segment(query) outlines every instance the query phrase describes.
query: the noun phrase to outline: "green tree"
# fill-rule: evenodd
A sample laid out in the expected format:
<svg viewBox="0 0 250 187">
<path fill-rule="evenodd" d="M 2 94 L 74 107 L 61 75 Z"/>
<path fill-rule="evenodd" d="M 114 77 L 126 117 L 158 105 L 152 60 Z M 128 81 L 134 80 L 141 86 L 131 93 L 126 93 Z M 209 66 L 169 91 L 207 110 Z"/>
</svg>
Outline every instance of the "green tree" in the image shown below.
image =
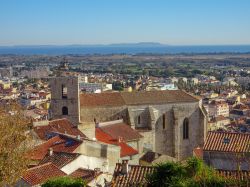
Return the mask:
<svg viewBox="0 0 250 187">
<path fill-rule="evenodd" d="M 177 162 L 178 163 L 171 162 L 163 163 L 156 166 L 154 172 L 147 176 L 147 181 L 150 187 L 199 187 L 203 186 L 208 187 L 223 187 L 226 185 L 230 185 L 235 186 L 236 182 L 224 178 L 218 175 L 215 170 L 211 168 L 204 164 L 202 160 L 192 157 L 187 160 L 185 164 Z"/>
<path fill-rule="evenodd" d="M 80 179 L 74 179 L 67 177 L 60 177 L 52 179 L 51 179 L 47 181 L 47 182 L 42 185 L 42 187 L 84 187 L 86 186 L 86 182 L 83 180 L 79 178 Z"/>
</svg>

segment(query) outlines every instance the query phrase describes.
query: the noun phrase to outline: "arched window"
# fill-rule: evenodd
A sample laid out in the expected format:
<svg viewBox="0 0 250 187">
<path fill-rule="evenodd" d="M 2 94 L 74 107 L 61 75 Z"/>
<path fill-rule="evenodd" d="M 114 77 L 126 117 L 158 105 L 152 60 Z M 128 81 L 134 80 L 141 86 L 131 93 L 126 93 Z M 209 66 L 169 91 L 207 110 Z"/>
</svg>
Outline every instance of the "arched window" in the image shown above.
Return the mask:
<svg viewBox="0 0 250 187">
<path fill-rule="evenodd" d="M 189 122 L 188 118 L 185 118 L 183 122 L 183 139 L 188 139 L 189 137 Z"/>
<path fill-rule="evenodd" d="M 63 108 L 62 106 L 62 115 L 68 115 L 68 109 L 65 105 Z"/>
<path fill-rule="evenodd" d="M 64 85 L 62 85 L 62 97 L 63 99 L 67 99 L 68 92 L 67 91 L 67 87 Z"/>
<path fill-rule="evenodd" d="M 162 119 L 163 120 L 162 123 L 163 129 L 167 128 L 166 127 L 166 118 L 165 114 L 163 114 Z"/>
<path fill-rule="evenodd" d="M 139 114 L 137 121 L 139 125 L 140 123 L 141 125 L 141 118 Z"/>
</svg>

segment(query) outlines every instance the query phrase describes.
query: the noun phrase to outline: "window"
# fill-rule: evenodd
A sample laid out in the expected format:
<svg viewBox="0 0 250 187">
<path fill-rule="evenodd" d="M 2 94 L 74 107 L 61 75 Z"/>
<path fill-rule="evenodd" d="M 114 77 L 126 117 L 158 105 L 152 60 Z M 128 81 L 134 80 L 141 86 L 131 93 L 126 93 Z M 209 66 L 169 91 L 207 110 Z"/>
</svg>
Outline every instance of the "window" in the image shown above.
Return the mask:
<svg viewBox="0 0 250 187">
<path fill-rule="evenodd" d="M 162 119 L 162 121 L 163 119 L 162 124 L 164 130 L 166 126 L 166 119 L 165 114 L 163 114 Z"/>
<path fill-rule="evenodd" d="M 188 118 L 185 118 L 183 122 L 183 139 L 188 139 L 189 137 L 189 122 Z"/>
<path fill-rule="evenodd" d="M 64 85 L 62 85 L 62 98 L 67 99 L 67 93 L 68 95 L 67 91 L 67 87 Z"/>
<path fill-rule="evenodd" d="M 139 125 L 140 123 L 141 125 L 141 119 L 139 115 L 137 120 L 139 121 L 137 121 Z"/>
<path fill-rule="evenodd" d="M 65 105 L 62 109 L 62 115 L 68 115 L 68 109 Z"/>
</svg>

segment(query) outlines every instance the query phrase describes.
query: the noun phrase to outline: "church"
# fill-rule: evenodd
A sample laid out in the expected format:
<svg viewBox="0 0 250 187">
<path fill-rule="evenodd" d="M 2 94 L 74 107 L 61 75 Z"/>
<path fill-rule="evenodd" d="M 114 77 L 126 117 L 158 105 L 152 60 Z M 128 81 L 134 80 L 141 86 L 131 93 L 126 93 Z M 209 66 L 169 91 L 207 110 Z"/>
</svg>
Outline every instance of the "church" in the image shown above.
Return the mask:
<svg viewBox="0 0 250 187">
<path fill-rule="evenodd" d="M 205 109 L 203 108 L 201 100 L 181 90 L 153 91 L 116 92 L 98 93 L 81 93 L 79 89 L 79 77 L 69 76 L 67 77 L 59 77 L 51 78 L 50 82 L 51 90 L 51 107 L 50 111 L 53 119 L 67 118 L 79 128 L 89 139 L 96 140 L 96 130 L 99 124 L 111 121 L 118 121 L 129 126 L 143 137 L 140 141 L 137 141 L 136 145 L 130 144 L 138 148 L 140 154 L 151 151 L 170 156 L 178 160 L 183 160 L 193 155 L 193 149 L 197 147 L 202 147 L 206 136 L 207 128 L 207 115 Z"/>
</svg>

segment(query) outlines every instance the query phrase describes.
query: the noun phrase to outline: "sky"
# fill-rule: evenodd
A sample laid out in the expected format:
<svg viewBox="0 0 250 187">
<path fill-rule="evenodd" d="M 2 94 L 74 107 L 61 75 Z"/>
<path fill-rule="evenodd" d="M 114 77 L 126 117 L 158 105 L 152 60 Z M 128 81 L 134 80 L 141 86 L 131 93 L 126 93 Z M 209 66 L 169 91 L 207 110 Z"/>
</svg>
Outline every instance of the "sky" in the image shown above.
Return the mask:
<svg viewBox="0 0 250 187">
<path fill-rule="evenodd" d="M 0 0 L 0 46 L 23 45 L 59 45 L 82 44 L 100 44 L 123 43 L 150 42 L 157 42 L 165 44 L 174 45 L 231 45 L 250 44 L 250 0 Z"/>
</svg>

